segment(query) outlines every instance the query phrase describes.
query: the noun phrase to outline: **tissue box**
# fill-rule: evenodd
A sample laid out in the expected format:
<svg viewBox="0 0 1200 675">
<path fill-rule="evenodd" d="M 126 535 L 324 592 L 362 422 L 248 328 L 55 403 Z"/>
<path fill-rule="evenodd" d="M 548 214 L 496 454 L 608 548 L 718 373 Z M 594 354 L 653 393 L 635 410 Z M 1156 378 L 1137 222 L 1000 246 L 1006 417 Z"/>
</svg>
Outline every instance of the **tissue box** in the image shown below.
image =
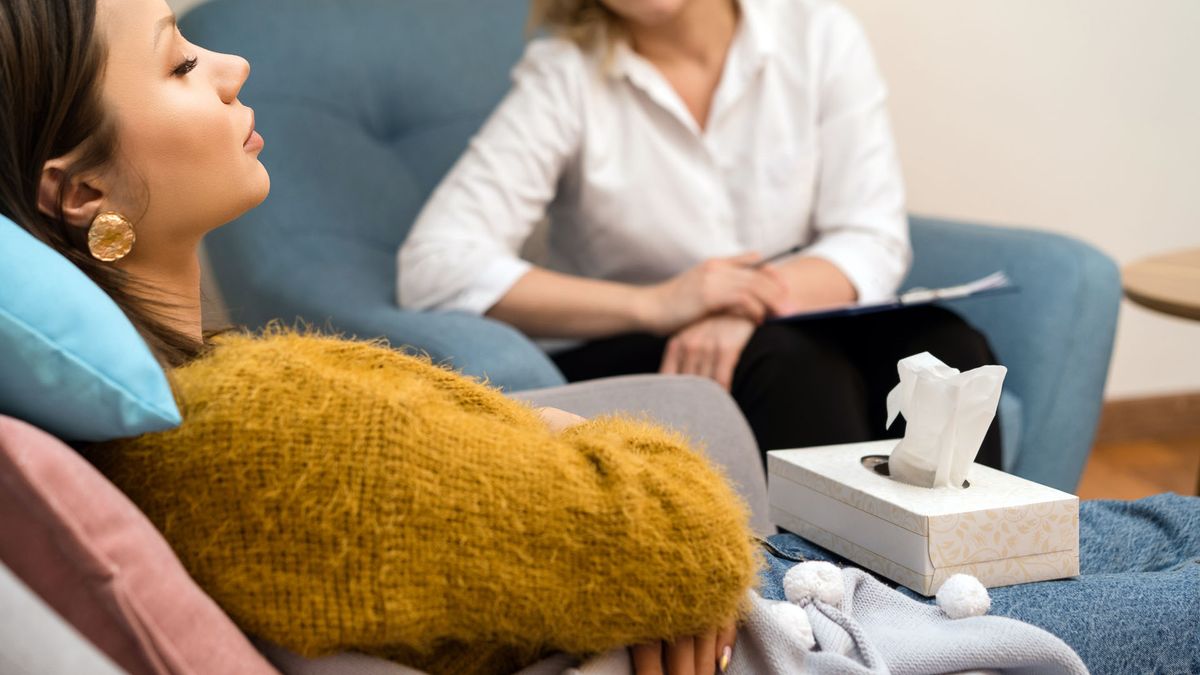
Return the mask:
<svg viewBox="0 0 1200 675">
<path fill-rule="evenodd" d="M 1078 497 L 976 463 L 969 468 L 967 489 L 917 487 L 896 481 L 863 464 L 864 457 L 890 455 L 898 440 L 872 442 L 768 452 L 770 513 L 774 523 L 925 596 L 934 595 L 944 580 L 956 573 L 971 574 L 989 587 L 1077 576 L 1079 571 L 1078 540 Z"/>
</svg>

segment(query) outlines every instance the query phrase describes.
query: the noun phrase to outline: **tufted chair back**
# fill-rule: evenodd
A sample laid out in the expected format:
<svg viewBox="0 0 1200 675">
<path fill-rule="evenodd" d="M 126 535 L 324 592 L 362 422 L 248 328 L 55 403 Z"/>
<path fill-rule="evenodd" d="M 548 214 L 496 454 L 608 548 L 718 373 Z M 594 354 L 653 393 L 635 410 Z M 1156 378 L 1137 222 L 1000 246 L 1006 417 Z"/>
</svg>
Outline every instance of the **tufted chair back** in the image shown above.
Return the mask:
<svg viewBox="0 0 1200 675">
<path fill-rule="evenodd" d="M 395 305 L 395 254 L 422 204 L 509 86 L 508 72 L 522 52 L 527 0 L 214 0 L 195 9 L 181 22 L 187 37 L 209 48 L 244 55 L 254 68 L 241 98 L 257 110 L 258 126 L 268 142 L 262 158 L 272 175 L 273 191 L 265 204 L 208 238 L 210 258 L 232 318 L 256 327 L 274 318 L 297 318 L 362 337 L 387 336 L 395 345 L 407 345 L 512 391 L 561 384 L 562 376 L 542 352 L 513 328 L 471 315 L 405 312 Z M 948 286 L 1004 269 L 1022 290 L 1016 295 L 954 304 L 954 308 L 985 333 L 1009 371 L 1000 413 L 1006 470 L 1066 490 L 1073 490 L 1091 448 L 1111 352 L 1121 291 L 1116 267 L 1109 257 L 1085 243 L 1043 232 L 991 227 L 916 217 L 911 219 L 916 264 L 906 285 Z"/>
<path fill-rule="evenodd" d="M 180 23 L 188 38 L 209 49 L 242 55 L 253 68 L 240 98 L 256 110 L 256 125 L 267 141 L 261 158 L 272 176 L 272 193 L 263 205 L 206 238 L 207 253 L 231 317 L 236 323 L 258 327 L 273 319 L 296 320 L 362 337 L 388 337 L 395 345 L 408 345 L 511 389 L 556 385 L 563 381 L 554 366 L 518 332 L 495 322 L 463 315 L 433 315 L 404 312 L 395 305 L 395 254 L 423 203 L 508 87 L 508 72 L 523 51 L 526 0 L 213 0 L 194 9 Z"/>
</svg>

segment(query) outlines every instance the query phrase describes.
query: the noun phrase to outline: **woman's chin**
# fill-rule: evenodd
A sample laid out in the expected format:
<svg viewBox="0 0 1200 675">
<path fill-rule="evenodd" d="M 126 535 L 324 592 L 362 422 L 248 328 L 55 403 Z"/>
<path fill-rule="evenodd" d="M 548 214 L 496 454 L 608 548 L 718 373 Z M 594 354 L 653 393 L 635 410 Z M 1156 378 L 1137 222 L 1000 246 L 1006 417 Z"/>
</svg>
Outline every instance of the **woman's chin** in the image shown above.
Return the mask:
<svg viewBox="0 0 1200 675">
<path fill-rule="evenodd" d="M 256 207 L 266 200 L 270 193 L 271 181 L 269 173 L 264 166 L 261 173 L 261 184 L 257 201 L 253 206 Z"/>
<path fill-rule="evenodd" d="M 243 209 L 242 213 L 249 211 L 263 203 L 269 195 L 271 184 L 270 175 L 265 167 L 258 161 L 255 175 L 251 178 L 252 187 L 247 206 Z"/>
<path fill-rule="evenodd" d="M 263 167 L 259 176 L 255 176 L 253 189 L 248 192 L 243 201 L 236 209 L 212 229 L 216 229 L 237 219 L 256 208 L 264 202 L 270 193 L 270 180 L 269 175 Z"/>
</svg>

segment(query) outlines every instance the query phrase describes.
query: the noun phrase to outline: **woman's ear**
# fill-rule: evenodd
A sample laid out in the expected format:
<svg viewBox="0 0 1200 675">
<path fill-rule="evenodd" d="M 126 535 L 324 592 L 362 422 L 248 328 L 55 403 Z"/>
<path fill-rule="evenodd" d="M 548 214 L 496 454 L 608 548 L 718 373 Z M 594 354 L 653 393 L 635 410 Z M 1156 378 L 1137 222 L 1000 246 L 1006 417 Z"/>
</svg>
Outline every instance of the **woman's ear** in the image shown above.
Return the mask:
<svg viewBox="0 0 1200 675">
<path fill-rule="evenodd" d="M 78 176 L 65 183 L 67 162 L 63 157 L 46 162 L 40 179 L 38 193 L 38 208 L 44 214 L 51 217 L 58 217 L 59 195 L 62 194 L 62 216 L 69 225 L 80 227 L 88 227 L 100 211 L 105 195 L 102 189 Z"/>
</svg>

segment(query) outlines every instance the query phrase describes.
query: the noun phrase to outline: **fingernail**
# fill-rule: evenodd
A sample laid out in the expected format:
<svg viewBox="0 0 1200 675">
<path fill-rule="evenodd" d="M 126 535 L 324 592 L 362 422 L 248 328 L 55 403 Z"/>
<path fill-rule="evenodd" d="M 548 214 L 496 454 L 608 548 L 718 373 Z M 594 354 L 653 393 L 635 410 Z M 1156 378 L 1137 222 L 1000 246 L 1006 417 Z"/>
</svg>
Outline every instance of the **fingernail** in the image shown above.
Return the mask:
<svg viewBox="0 0 1200 675">
<path fill-rule="evenodd" d="M 732 648 L 728 645 L 723 648 L 719 664 L 720 673 L 726 673 L 731 659 L 732 652 Z"/>
</svg>

